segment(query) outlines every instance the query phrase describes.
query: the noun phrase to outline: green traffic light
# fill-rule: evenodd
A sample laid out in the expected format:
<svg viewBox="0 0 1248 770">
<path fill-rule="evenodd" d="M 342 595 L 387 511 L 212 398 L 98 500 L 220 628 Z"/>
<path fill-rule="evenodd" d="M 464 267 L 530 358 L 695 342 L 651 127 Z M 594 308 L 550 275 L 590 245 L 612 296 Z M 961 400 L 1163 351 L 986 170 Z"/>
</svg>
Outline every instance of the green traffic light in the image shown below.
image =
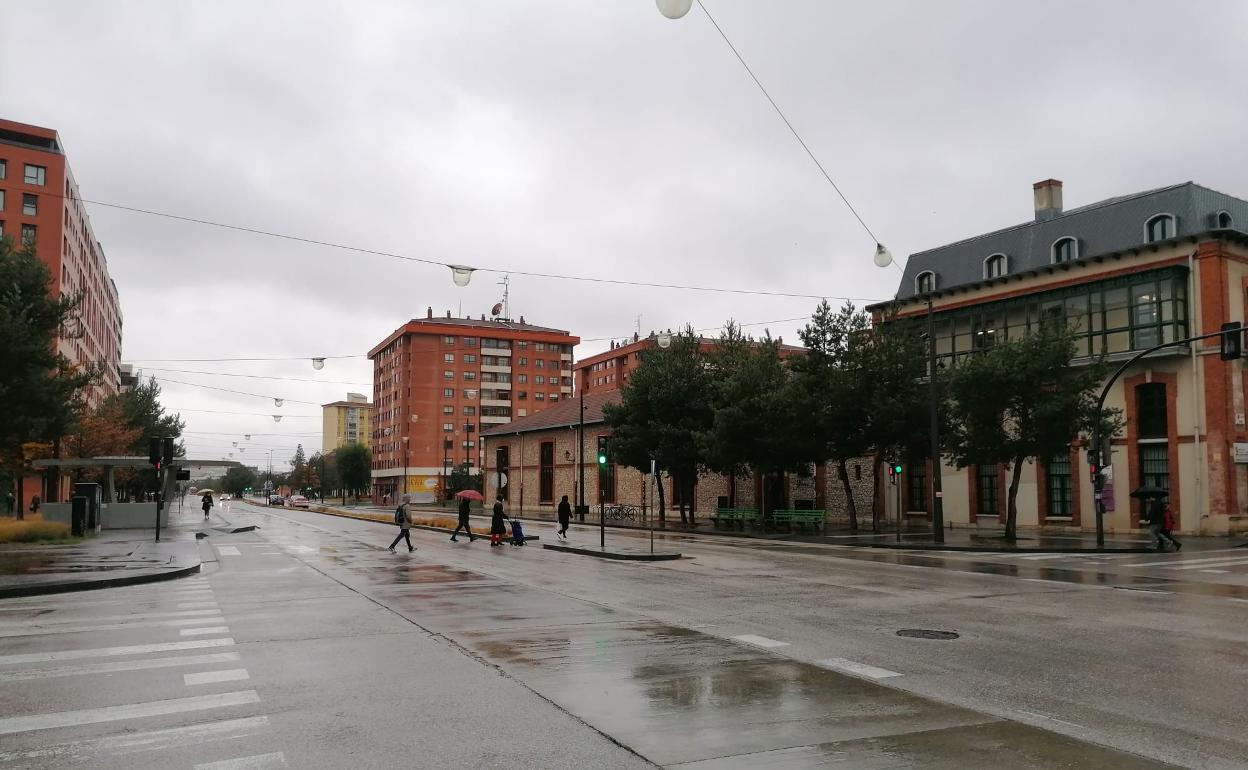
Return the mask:
<svg viewBox="0 0 1248 770">
<path fill-rule="evenodd" d="M 899 464 L 893 466 L 894 473 L 900 475 L 902 472 L 902 466 Z"/>
<path fill-rule="evenodd" d="M 598 459 L 598 463 L 604 466 L 607 462 L 607 457 L 604 455 L 599 454 Z"/>
</svg>

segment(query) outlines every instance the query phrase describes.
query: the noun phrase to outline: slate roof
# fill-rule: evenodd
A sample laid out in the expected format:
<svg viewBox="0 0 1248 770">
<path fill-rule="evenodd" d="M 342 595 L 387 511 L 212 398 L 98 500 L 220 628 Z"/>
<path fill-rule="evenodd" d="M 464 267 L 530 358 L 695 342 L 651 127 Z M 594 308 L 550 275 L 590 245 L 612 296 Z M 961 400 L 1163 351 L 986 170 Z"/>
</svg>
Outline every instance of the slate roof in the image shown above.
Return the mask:
<svg viewBox="0 0 1248 770">
<path fill-rule="evenodd" d="M 481 436 L 504 435 L 575 426 L 579 421 L 580 398 L 576 396 L 563 396 L 556 406 L 551 406 L 535 414 L 516 419 L 509 423 L 494 426 L 480 431 Z M 621 395 L 618 390 L 594 394 L 586 394 L 584 398 L 585 412 L 585 424 L 598 424 L 604 421 L 602 406 L 619 402 Z"/>
<path fill-rule="evenodd" d="M 929 269 L 937 274 L 936 291 L 984 281 L 984 259 L 1001 252 L 1007 256 L 1007 277 L 1051 265 L 1051 246 L 1059 239 L 1070 236 L 1078 240 L 1078 261 L 1140 246 L 1146 243 L 1146 222 L 1156 214 L 1165 213 L 1176 217 L 1176 238 L 1189 237 L 1217 228 L 1217 214 L 1224 211 L 1232 216 L 1232 229 L 1248 232 L 1248 202 L 1190 182 L 1112 198 L 1071 210 L 1045 221 L 1031 221 L 910 255 L 897 294 L 898 299 L 915 297 L 915 278 Z"/>
</svg>

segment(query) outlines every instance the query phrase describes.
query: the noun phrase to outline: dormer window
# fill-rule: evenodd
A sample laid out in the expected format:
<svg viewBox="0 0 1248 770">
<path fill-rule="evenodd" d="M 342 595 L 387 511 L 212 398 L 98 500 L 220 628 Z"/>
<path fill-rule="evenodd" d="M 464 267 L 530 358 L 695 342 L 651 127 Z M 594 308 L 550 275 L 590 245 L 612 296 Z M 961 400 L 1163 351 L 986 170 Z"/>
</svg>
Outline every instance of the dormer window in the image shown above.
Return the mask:
<svg viewBox="0 0 1248 770">
<path fill-rule="evenodd" d="M 1053 263 L 1062 263 L 1074 261 L 1078 258 L 1078 243 L 1076 239 L 1072 237 L 1063 237 L 1054 242 L 1051 247 Z"/>
<path fill-rule="evenodd" d="M 1221 211 L 1216 216 L 1217 227 L 1223 229 L 1229 229 L 1233 227 L 1233 221 L 1231 215 L 1225 211 Z"/>
<path fill-rule="evenodd" d="M 984 279 L 991 279 L 1003 276 L 1007 273 L 1008 258 L 1006 254 L 997 253 L 989 256 L 984 262 Z"/>
<path fill-rule="evenodd" d="M 1176 233 L 1175 219 L 1173 215 L 1167 214 L 1158 214 L 1147 221 L 1146 226 L 1146 242 L 1151 243 L 1174 238 Z"/>
<path fill-rule="evenodd" d="M 926 294 L 934 291 L 936 284 L 936 277 L 934 272 L 930 271 L 925 271 L 918 274 L 915 279 L 915 289 L 917 294 Z"/>
</svg>

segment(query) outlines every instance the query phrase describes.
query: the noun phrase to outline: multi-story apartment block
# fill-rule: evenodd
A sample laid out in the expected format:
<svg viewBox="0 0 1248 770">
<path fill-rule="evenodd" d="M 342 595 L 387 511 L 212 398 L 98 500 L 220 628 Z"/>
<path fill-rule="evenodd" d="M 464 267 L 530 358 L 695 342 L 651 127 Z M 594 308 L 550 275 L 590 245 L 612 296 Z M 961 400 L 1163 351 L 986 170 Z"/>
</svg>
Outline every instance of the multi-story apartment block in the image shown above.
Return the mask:
<svg viewBox="0 0 1248 770">
<path fill-rule="evenodd" d="M 374 409 L 371 434 L 373 451 L 373 494 L 379 500 L 408 491 L 418 500 L 432 500 L 439 481 L 451 468 L 465 463 L 476 470 L 482 466 L 481 429 L 539 412 L 573 394 L 572 352 L 579 339 L 566 331 L 527 324 L 522 316 L 519 321 L 460 318 L 435 318 L 430 307 L 425 319 L 414 319 L 393 332 L 368 353 L 374 364 Z"/>
<path fill-rule="evenodd" d="M 80 314 L 81 336 L 60 338 L 57 349 L 72 362 L 83 365 L 97 363 L 103 366 L 103 379 L 88 392 L 88 402 L 93 405 L 120 388 L 119 358 L 121 353 L 122 319 L 117 288 L 110 276 L 104 253 L 94 234 L 56 130 L 0 119 L 0 233 L 23 245 L 32 246 L 51 274 L 53 293 L 81 296 Z"/>
<path fill-rule="evenodd" d="M 329 403 L 322 406 L 323 414 L 322 449 L 327 452 L 351 443 L 371 444 L 371 421 L 372 405 L 364 394 L 348 393 L 346 400 Z"/>
</svg>

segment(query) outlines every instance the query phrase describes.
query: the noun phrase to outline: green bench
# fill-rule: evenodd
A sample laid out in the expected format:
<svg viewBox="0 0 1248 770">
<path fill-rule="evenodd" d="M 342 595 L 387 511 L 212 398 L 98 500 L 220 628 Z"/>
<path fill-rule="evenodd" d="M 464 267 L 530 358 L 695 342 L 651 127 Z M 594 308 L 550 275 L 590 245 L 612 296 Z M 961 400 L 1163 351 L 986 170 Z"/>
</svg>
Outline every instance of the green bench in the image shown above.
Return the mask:
<svg viewBox="0 0 1248 770">
<path fill-rule="evenodd" d="M 759 516 L 759 509 L 749 508 L 718 508 L 715 516 L 709 517 L 716 527 L 722 525 L 737 526 L 743 531 L 747 523 L 752 524 L 757 523 Z"/>
<path fill-rule="evenodd" d="M 771 520 L 777 524 L 787 524 L 791 530 L 796 525 L 811 527 L 821 534 L 825 523 L 826 511 L 820 510 L 777 509 L 772 511 Z"/>
</svg>

